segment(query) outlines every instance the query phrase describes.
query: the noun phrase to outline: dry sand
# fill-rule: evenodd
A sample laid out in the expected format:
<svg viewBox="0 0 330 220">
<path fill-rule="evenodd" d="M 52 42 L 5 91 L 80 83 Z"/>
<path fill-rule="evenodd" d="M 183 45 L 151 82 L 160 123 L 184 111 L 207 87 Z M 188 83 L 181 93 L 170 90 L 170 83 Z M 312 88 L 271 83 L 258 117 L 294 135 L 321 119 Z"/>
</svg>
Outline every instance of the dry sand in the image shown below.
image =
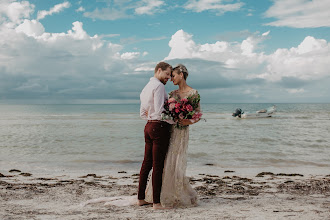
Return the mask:
<svg viewBox="0 0 330 220">
<path fill-rule="evenodd" d="M 13 171 L 0 174 L 0 220 L 23 219 L 134 219 L 260 219 L 304 219 L 308 220 L 315 219 L 330 219 L 330 175 L 296 175 L 265 173 L 257 173 L 248 177 L 240 177 L 234 172 L 227 172 L 220 176 L 201 174 L 197 174 L 190 178 L 191 183 L 198 193 L 199 197 L 199 206 L 188 208 L 179 208 L 168 210 L 155 211 L 149 206 L 138 207 L 134 206 L 119 207 L 115 206 L 106 206 L 102 203 L 89 204 L 85 206 L 80 205 L 89 200 L 104 197 L 137 195 L 138 174 L 124 171 L 110 175 L 97 175 L 93 174 L 71 177 L 73 175 L 53 176 L 29 174 L 18 171 Z"/>
</svg>

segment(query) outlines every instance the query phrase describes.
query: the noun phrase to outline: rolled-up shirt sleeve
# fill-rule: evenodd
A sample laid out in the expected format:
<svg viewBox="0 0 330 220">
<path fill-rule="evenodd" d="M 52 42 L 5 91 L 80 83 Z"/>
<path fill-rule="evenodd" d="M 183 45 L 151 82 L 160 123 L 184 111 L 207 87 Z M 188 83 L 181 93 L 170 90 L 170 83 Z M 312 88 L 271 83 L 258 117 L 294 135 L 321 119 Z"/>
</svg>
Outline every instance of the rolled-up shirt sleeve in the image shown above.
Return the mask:
<svg viewBox="0 0 330 220">
<path fill-rule="evenodd" d="M 148 120 L 147 111 L 144 106 L 141 105 L 140 110 L 140 117 L 145 120 Z"/>
<path fill-rule="evenodd" d="M 155 88 L 154 93 L 154 103 L 155 115 L 159 115 L 159 120 L 161 120 L 161 115 L 165 109 L 164 108 L 164 104 L 166 100 L 167 96 L 164 85 L 161 85 L 161 84 Z"/>
</svg>

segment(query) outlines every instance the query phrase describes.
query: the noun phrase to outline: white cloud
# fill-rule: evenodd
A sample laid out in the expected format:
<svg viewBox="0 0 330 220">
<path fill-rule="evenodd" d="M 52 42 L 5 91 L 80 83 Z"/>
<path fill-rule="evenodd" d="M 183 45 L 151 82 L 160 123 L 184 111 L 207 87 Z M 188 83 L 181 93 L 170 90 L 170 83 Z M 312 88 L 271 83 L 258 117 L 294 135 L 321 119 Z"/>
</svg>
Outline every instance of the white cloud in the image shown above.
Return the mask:
<svg viewBox="0 0 330 220">
<path fill-rule="evenodd" d="M 85 8 L 81 6 L 77 9 L 76 8 L 76 12 L 84 12 L 85 10 Z"/>
<path fill-rule="evenodd" d="M 255 50 L 258 49 L 258 44 L 262 42 L 265 38 L 266 39 L 270 32 L 271 31 L 267 31 L 259 36 L 250 36 L 245 40 L 243 40 L 241 45 L 242 55 L 244 55 L 249 57 L 253 57 L 257 54 L 253 51 L 257 51 Z"/>
<path fill-rule="evenodd" d="M 260 43 L 269 37 L 270 31 L 266 32 L 260 35 L 255 34 L 251 36 L 239 43 L 222 41 L 218 41 L 212 44 L 197 44 L 192 40 L 192 35 L 187 33 L 182 30 L 178 30 L 172 37 L 169 43 L 171 50 L 169 54 L 165 59 L 167 60 L 178 59 L 201 59 L 207 61 L 213 61 L 225 64 L 227 68 L 233 70 L 226 77 L 230 78 L 251 79 L 261 78 L 270 82 L 279 81 L 287 77 L 296 78 L 302 80 L 312 80 L 319 79 L 330 76 L 328 69 L 330 58 L 330 47 L 328 41 L 321 39 L 316 39 L 310 36 L 306 37 L 299 46 L 288 49 L 285 48 L 276 50 L 273 54 L 266 55 L 263 51 L 259 51 Z"/>
<path fill-rule="evenodd" d="M 25 19 L 24 22 L 17 27 L 16 26 L 16 31 L 18 32 L 22 32 L 26 34 L 28 36 L 38 36 L 42 35 L 45 31 L 44 27 L 43 26 L 39 21 L 35 20 L 29 20 Z"/>
<path fill-rule="evenodd" d="M 133 70 L 136 72 L 154 72 L 155 67 L 157 63 L 155 62 L 148 62 L 144 63 L 141 63 L 137 64 L 136 68 Z"/>
<path fill-rule="evenodd" d="M 145 71 L 150 72 L 154 70 L 154 67 L 139 67 L 133 70 L 136 72 L 147 72 Z"/>
<path fill-rule="evenodd" d="M 121 56 L 122 59 L 127 60 L 135 59 L 139 57 L 140 55 L 140 53 L 138 52 L 125 52 L 127 53 L 123 53 Z"/>
<path fill-rule="evenodd" d="M 151 15 L 158 11 L 159 7 L 162 7 L 160 6 L 164 5 L 164 1 L 156 0 L 142 0 L 142 2 L 143 6 L 138 7 L 135 9 L 135 13 L 139 15 L 141 15 L 146 14 Z"/>
<path fill-rule="evenodd" d="M 225 1 L 221 0 L 189 0 L 184 7 L 185 9 L 194 11 L 195 12 L 199 12 L 208 11 L 208 10 L 217 12 L 218 15 L 221 15 L 225 13 L 225 12 L 234 11 L 238 11 L 244 4 L 241 2 L 239 2 L 231 4 L 226 4 Z"/>
<path fill-rule="evenodd" d="M 322 39 L 317 39 L 308 35 L 296 48 L 284 49 L 278 49 L 272 54 L 267 57 L 267 68 L 265 73 L 259 75 L 259 77 L 270 80 L 275 81 L 281 80 L 284 77 L 293 77 L 298 78 L 304 80 L 313 80 L 322 78 L 330 75 L 328 69 L 330 58 L 330 44 Z"/>
<path fill-rule="evenodd" d="M 68 8 L 72 5 L 68 2 L 64 2 L 60 4 L 58 4 L 53 7 L 48 11 L 44 10 L 40 11 L 38 11 L 37 20 L 40 20 L 44 18 L 49 15 L 51 15 L 55 13 L 58 13 L 62 11 L 66 8 Z"/>
<path fill-rule="evenodd" d="M 77 39 L 81 40 L 89 38 L 88 34 L 84 31 L 83 27 L 83 23 L 78 21 L 73 23 L 73 27 L 72 30 L 69 30 L 68 33 L 70 35 L 75 39 Z"/>
<path fill-rule="evenodd" d="M 0 22 L 6 21 L 14 24 L 18 24 L 22 22 L 25 19 L 30 17 L 30 16 L 34 11 L 35 6 L 27 1 L 15 2 L 11 0 L 2 0 L 0 3 Z"/>
<path fill-rule="evenodd" d="M 83 15 L 86 17 L 94 19 L 107 20 L 114 20 L 131 17 L 132 16 L 125 13 L 127 12 L 123 9 L 109 8 L 104 8 L 100 9 L 96 8 L 94 11 L 90 12 L 88 12 L 86 11 Z"/>
<path fill-rule="evenodd" d="M 84 16 L 94 19 L 107 20 L 115 20 L 127 18 L 133 18 L 135 14 L 136 16 L 145 15 L 152 15 L 156 13 L 162 12 L 161 8 L 165 5 L 165 1 L 161 0 L 141 0 L 137 1 L 131 0 L 127 0 L 123 1 L 112 1 L 111 4 L 107 4 L 107 6 L 103 8 L 97 8 L 92 11 L 85 11 Z"/>
<path fill-rule="evenodd" d="M 73 23 L 73 27 L 65 33 L 47 33 L 39 21 L 26 19 L 23 23 L 14 28 L 8 27 L 4 25 L 0 26 L 0 48 L 4 48 L 0 52 L 0 92 L 3 97 L 13 98 L 18 97 L 22 98 L 47 97 L 59 97 L 66 98 L 83 97 L 88 99 L 97 98 L 111 98 L 122 99 L 126 98 L 121 92 L 122 89 L 117 87 L 116 82 L 123 81 L 118 74 L 125 72 L 134 72 L 135 64 L 129 64 L 130 60 L 121 60 L 120 53 L 122 46 L 105 40 L 98 36 L 90 36 L 83 28 L 83 24 L 77 21 Z M 144 79 L 131 79 L 138 82 Z"/>
<path fill-rule="evenodd" d="M 265 25 L 276 26 L 284 26 L 298 28 L 307 28 L 326 27 L 330 27 L 330 0 L 296 0 L 292 1 L 284 0 L 275 0 L 273 5 L 266 11 L 265 16 L 269 18 L 275 18 L 276 21 L 268 23 Z"/>
<path fill-rule="evenodd" d="M 190 58 L 194 58 L 194 52 L 198 50 L 197 46 L 193 40 L 192 39 L 192 35 L 189 34 L 185 32 L 181 29 L 182 30 L 177 31 L 172 37 L 169 43 L 171 50 L 169 54 L 165 59 L 176 59 L 181 58 L 179 59 Z"/>
<path fill-rule="evenodd" d="M 258 44 L 267 38 L 267 33 L 260 36 L 256 35 L 251 36 L 246 39 L 240 44 L 236 42 L 217 41 L 213 44 L 206 43 L 201 45 L 194 42 L 191 35 L 187 33 L 182 30 L 178 30 L 172 37 L 169 43 L 171 50 L 169 54 L 165 59 L 167 60 L 176 59 L 193 59 L 195 58 L 218 62 L 225 63 L 228 68 L 245 68 L 258 65 L 264 61 L 264 56 L 262 53 L 258 54 L 255 52 L 258 48 Z"/>
</svg>

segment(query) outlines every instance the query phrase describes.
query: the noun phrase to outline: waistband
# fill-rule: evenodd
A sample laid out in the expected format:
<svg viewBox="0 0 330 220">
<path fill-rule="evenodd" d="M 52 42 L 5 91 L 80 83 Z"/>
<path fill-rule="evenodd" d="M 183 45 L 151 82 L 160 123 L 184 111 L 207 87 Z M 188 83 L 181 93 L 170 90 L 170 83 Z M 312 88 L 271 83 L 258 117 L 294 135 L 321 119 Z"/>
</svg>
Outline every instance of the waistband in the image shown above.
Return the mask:
<svg viewBox="0 0 330 220">
<path fill-rule="evenodd" d="M 167 123 L 167 122 L 159 120 L 149 120 L 146 122 L 151 123 Z"/>
<path fill-rule="evenodd" d="M 158 123 L 162 121 L 158 120 L 148 120 L 148 122 L 158 122 Z"/>
</svg>

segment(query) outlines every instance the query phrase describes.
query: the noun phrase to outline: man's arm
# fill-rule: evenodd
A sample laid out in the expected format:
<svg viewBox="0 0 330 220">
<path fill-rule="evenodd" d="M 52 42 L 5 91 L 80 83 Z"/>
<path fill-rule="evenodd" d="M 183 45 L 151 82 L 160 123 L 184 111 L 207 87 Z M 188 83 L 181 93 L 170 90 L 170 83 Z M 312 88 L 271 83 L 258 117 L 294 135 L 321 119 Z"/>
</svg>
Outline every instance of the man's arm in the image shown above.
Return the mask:
<svg viewBox="0 0 330 220">
<path fill-rule="evenodd" d="M 142 102 L 141 104 L 140 109 L 140 117 L 145 120 L 148 120 L 148 111 L 142 106 Z"/>
<path fill-rule="evenodd" d="M 148 120 L 148 113 L 147 115 L 148 110 L 146 108 L 146 103 L 145 90 L 143 89 L 140 95 L 140 100 L 141 104 L 140 107 L 140 117 L 145 120 Z"/>
<path fill-rule="evenodd" d="M 154 107 L 156 115 L 162 116 L 161 115 L 165 109 L 164 108 L 165 98 L 165 94 L 166 94 L 164 85 L 160 84 L 156 87 L 154 91 Z M 160 120 L 162 119 L 160 118 L 159 118 Z"/>
</svg>

